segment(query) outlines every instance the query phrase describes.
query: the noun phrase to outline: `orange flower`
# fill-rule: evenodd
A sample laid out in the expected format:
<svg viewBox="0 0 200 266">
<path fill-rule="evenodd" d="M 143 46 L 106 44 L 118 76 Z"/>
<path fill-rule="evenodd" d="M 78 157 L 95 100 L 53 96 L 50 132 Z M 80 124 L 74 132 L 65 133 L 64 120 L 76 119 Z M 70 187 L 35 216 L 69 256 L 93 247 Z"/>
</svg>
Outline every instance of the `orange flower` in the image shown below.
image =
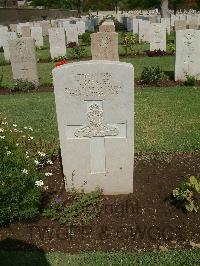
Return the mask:
<svg viewBox="0 0 200 266">
<path fill-rule="evenodd" d="M 61 61 L 56 64 L 56 67 L 59 67 L 65 64 L 69 64 L 68 63 L 67 59 L 65 59 Z"/>
</svg>

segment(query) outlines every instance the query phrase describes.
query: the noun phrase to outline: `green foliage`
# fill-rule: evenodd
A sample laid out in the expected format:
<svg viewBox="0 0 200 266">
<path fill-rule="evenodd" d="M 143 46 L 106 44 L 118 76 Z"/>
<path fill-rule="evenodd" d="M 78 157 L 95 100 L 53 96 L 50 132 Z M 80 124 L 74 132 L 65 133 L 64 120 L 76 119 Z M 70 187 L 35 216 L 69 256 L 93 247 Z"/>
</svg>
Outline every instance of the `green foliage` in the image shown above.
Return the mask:
<svg viewBox="0 0 200 266">
<path fill-rule="evenodd" d="M 148 67 L 144 67 L 141 76 L 141 80 L 142 84 L 149 85 L 158 85 L 160 81 L 167 78 L 165 74 L 162 71 L 159 66 L 155 66 L 155 67 L 150 66 Z"/>
<path fill-rule="evenodd" d="M 82 40 L 84 44 L 89 46 L 91 43 L 91 34 L 88 32 L 86 32 L 82 34 L 81 37 Z"/>
<path fill-rule="evenodd" d="M 85 56 L 86 55 L 86 51 L 85 48 L 84 48 L 80 46 L 76 46 L 76 47 L 71 48 L 70 53 L 71 53 L 71 57 L 74 59 L 79 59 Z"/>
<path fill-rule="evenodd" d="M 197 80 L 195 76 L 186 75 L 186 79 L 185 84 L 187 86 L 196 86 L 197 84 Z"/>
<path fill-rule="evenodd" d="M 26 92 L 32 90 L 34 90 L 36 87 L 34 83 L 24 80 L 20 79 L 19 79 L 15 81 L 10 88 L 11 91 L 14 92 Z"/>
<path fill-rule="evenodd" d="M 181 186 L 173 190 L 171 197 L 171 199 L 172 203 L 176 205 L 178 207 L 183 209 L 184 211 L 189 212 L 195 211 L 196 212 L 198 211 L 199 207 L 196 202 L 198 200 L 198 196 L 200 193 L 200 182 L 196 177 L 192 176 L 191 176 L 188 181 L 188 182 L 183 183 Z"/>
<path fill-rule="evenodd" d="M 43 183 L 44 175 L 39 172 L 35 163 L 32 151 L 35 146 L 33 142 L 33 138 L 30 134 L 33 128 L 27 127 L 26 131 L 19 130 L 16 124 L 10 125 L 5 117 L 1 116 L 0 119 L 0 224 L 11 223 L 9 222 L 25 219 L 30 219 L 36 216 L 39 212 L 40 204 L 43 192 Z M 37 181 L 39 181 L 39 185 L 37 185 Z"/>
<path fill-rule="evenodd" d="M 2 85 L 3 77 L 4 73 L 3 72 L 3 68 L 1 68 L 0 79 L 0 88 Z"/>
<path fill-rule="evenodd" d="M 125 55 L 128 56 L 128 54 L 133 54 L 135 51 L 135 44 L 139 42 L 139 38 L 137 34 L 130 35 L 130 34 L 125 33 L 122 38 L 123 38 L 122 42 L 125 50 Z"/>
<path fill-rule="evenodd" d="M 82 223 L 87 224 L 91 222 L 99 213 L 100 212 L 101 200 L 102 191 L 98 189 L 95 191 L 87 194 L 79 193 L 74 190 L 71 194 L 69 193 L 70 198 L 69 202 L 71 202 L 71 204 L 66 204 L 57 196 L 49 208 L 44 210 L 43 215 L 45 217 L 53 219 L 51 220 L 56 220 L 60 222 L 62 224 L 68 224 L 72 223 L 73 224 Z"/>
<path fill-rule="evenodd" d="M 60 56 L 51 60 L 53 61 L 51 62 L 58 62 L 69 59 L 66 57 L 68 56 Z"/>
<path fill-rule="evenodd" d="M 174 55 L 176 50 L 175 45 L 176 44 L 170 43 L 168 45 L 168 51 L 173 55 Z"/>
</svg>

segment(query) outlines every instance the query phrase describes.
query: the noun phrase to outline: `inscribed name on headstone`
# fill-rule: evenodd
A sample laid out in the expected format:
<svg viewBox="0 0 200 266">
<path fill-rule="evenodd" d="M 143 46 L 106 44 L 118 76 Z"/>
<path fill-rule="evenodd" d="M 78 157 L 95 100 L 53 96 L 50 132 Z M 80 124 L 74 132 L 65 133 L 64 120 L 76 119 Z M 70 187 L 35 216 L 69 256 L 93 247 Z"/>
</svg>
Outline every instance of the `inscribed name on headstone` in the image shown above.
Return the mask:
<svg viewBox="0 0 200 266">
<path fill-rule="evenodd" d="M 114 22 L 110 21 L 106 22 L 106 21 L 102 23 L 103 24 L 99 26 L 99 32 L 115 32 L 115 27 Z"/>
<path fill-rule="evenodd" d="M 189 29 L 187 30 L 180 30 L 176 32 L 176 53 L 175 74 L 175 81 L 179 80 L 184 81 L 187 79 L 187 75 L 190 76 L 195 76 L 196 79 L 200 80 L 200 55 L 199 57 L 200 51 L 200 31 L 198 30 Z"/>
<path fill-rule="evenodd" d="M 150 51 L 158 50 L 160 49 L 162 51 L 166 51 L 166 30 L 165 25 L 164 25 L 161 23 L 153 23 L 149 26 L 151 26 L 150 39 Z"/>
<path fill-rule="evenodd" d="M 134 82 L 133 75 L 133 65 L 125 63 L 106 61 L 90 61 L 65 65 L 53 70 L 54 89 L 55 95 L 57 116 L 62 159 L 63 168 L 65 179 L 66 189 L 71 190 L 74 188 L 78 190 L 84 189 L 85 193 L 93 191 L 98 187 L 103 190 L 103 194 L 125 194 L 133 192 L 133 155 L 134 151 L 133 146 L 133 96 L 134 92 L 133 87 Z"/>
<path fill-rule="evenodd" d="M 183 20 L 175 20 L 175 24 L 174 22 L 175 27 L 175 31 L 182 30 L 186 29 L 187 25 L 187 22 Z"/>
<path fill-rule="evenodd" d="M 35 27 L 31 27 L 31 36 L 34 40 L 35 42 L 35 46 L 38 47 L 42 47 L 44 44 L 42 31 L 42 27 L 37 27 L 33 26 Z"/>
<path fill-rule="evenodd" d="M 14 80 L 20 79 L 25 80 L 32 82 L 36 85 L 40 84 L 39 83 L 37 68 L 37 62 L 35 48 L 34 42 L 32 38 L 20 38 L 15 40 L 11 40 L 9 43 L 10 57 L 12 69 L 13 77 Z"/>
<path fill-rule="evenodd" d="M 60 56 L 65 56 L 67 52 L 66 49 L 66 47 L 65 32 L 63 28 L 53 28 L 49 29 L 49 37 L 50 49 L 51 57 L 52 59 L 57 58 Z"/>
<path fill-rule="evenodd" d="M 97 32 L 99 33 L 95 33 L 91 34 L 91 47 L 92 59 L 95 60 L 102 60 L 119 61 L 118 46 L 118 33 L 112 32 Z"/>
<path fill-rule="evenodd" d="M 139 20 L 139 41 L 140 43 L 145 42 L 149 42 L 150 40 L 150 22 L 146 20 Z"/>
</svg>

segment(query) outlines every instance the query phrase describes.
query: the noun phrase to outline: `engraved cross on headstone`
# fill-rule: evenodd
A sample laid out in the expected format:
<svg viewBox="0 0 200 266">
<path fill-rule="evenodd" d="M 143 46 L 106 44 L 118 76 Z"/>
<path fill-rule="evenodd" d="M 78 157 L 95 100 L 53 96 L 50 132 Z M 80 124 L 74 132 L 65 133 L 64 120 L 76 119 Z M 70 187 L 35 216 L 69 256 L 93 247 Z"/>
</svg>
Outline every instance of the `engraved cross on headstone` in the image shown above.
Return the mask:
<svg viewBox="0 0 200 266">
<path fill-rule="evenodd" d="M 103 105 L 103 101 L 86 101 L 88 110 L 87 114 L 88 124 L 84 126 L 82 125 L 67 125 L 66 130 L 67 138 L 75 140 L 81 138 L 86 138 L 90 140 L 90 159 L 91 157 L 90 163 L 91 173 L 95 174 L 96 173 L 106 173 L 106 151 L 105 138 L 127 138 L 127 123 L 121 123 L 113 125 L 106 124 L 104 121 Z"/>
</svg>

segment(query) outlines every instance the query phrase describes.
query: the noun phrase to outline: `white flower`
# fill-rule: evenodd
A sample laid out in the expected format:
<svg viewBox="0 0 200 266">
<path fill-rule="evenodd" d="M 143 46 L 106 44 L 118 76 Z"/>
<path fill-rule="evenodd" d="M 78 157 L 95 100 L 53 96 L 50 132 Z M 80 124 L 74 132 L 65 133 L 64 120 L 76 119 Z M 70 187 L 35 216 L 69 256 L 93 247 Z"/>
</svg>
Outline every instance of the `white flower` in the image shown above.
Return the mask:
<svg viewBox="0 0 200 266">
<path fill-rule="evenodd" d="M 16 143 L 17 148 L 19 145 L 19 143 Z"/>
<path fill-rule="evenodd" d="M 28 129 L 27 125 L 26 127 L 25 125 L 24 129 Z"/>
<path fill-rule="evenodd" d="M 44 186 L 44 190 L 48 190 L 48 186 Z"/>
<path fill-rule="evenodd" d="M 1 133 L 5 131 L 4 130 L 3 128 L 0 128 L 0 131 Z"/>
<path fill-rule="evenodd" d="M 48 177 L 54 175 L 51 173 L 47 173 L 49 172 L 45 173 L 45 176 Z"/>
<path fill-rule="evenodd" d="M 39 150 L 38 155 L 41 157 L 45 157 L 47 155 L 43 152 L 40 152 Z"/>
<path fill-rule="evenodd" d="M 11 151 L 7 151 L 7 155 L 10 155 L 11 153 Z"/>
<path fill-rule="evenodd" d="M 13 124 L 13 127 L 17 127 L 17 124 Z"/>
<path fill-rule="evenodd" d="M 26 169 L 24 169 L 22 170 L 23 174 L 27 174 L 26 175 L 28 174 L 28 170 Z"/>
<path fill-rule="evenodd" d="M 34 160 L 35 164 L 38 165 L 41 163 L 37 160 Z"/>
<path fill-rule="evenodd" d="M 5 136 L 0 136 L 0 139 L 5 139 Z"/>
<path fill-rule="evenodd" d="M 47 164 L 53 165 L 53 162 L 51 160 L 47 160 Z"/>
<path fill-rule="evenodd" d="M 33 131 L 32 127 L 29 127 L 29 130 L 32 131 Z"/>
<path fill-rule="evenodd" d="M 2 125 L 8 125 L 8 122 L 2 122 Z"/>
<path fill-rule="evenodd" d="M 35 186 L 40 187 L 44 186 L 44 182 L 41 180 L 35 182 Z"/>
</svg>

